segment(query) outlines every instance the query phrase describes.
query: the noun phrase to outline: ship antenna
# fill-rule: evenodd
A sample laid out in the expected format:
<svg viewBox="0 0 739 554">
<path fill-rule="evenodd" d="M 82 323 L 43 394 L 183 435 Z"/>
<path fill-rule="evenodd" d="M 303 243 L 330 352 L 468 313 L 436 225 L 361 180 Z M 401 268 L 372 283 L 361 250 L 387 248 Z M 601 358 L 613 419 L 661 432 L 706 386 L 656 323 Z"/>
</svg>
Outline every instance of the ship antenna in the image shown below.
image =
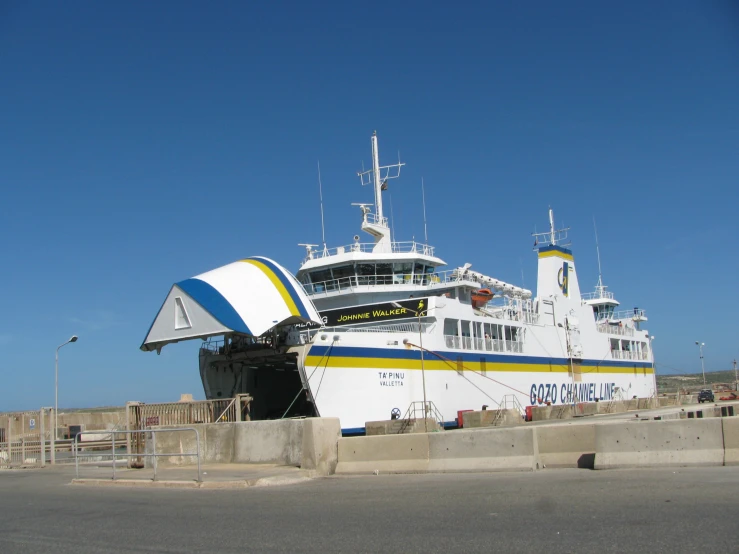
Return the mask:
<svg viewBox="0 0 739 554">
<path fill-rule="evenodd" d="M 597 232 L 597 228 L 594 216 L 593 215 L 593 220 L 596 243 L 597 260 L 598 264 L 598 281 L 597 286 L 598 292 L 602 292 L 603 287 L 602 278 L 601 262 L 599 250 L 599 244 Z"/>
<path fill-rule="evenodd" d="M 553 210 L 552 210 L 550 206 L 549 210 L 550 230 L 550 240 L 552 245 L 556 245 L 555 229 L 554 224 Z"/>
<path fill-rule="evenodd" d="M 326 249 L 325 233 L 324 216 L 324 212 L 322 194 L 322 185 L 320 167 L 320 161 L 317 162 L 318 172 L 319 191 L 320 205 L 321 217 L 322 237 L 322 241 L 325 252 Z"/>
<path fill-rule="evenodd" d="M 425 244 L 428 244 L 427 225 L 426 215 L 425 202 L 425 196 L 424 179 L 422 176 L 422 198 L 423 212 L 424 228 Z"/>
<path fill-rule="evenodd" d="M 520 267 L 521 271 L 521 279 L 522 277 L 521 286 L 523 288 L 525 288 L 524 274 L 523 263 L 521 258 L 519 258 Z"/>
<path fill-rule="evenodd" d="M 391 244 L 393 241 L 394 231 L 395 227 L 394 222 L 394 216 L 392 198 L 390 191 L 388 191 L 388 195 L 390 204 L 390 219 L 391 225 L 390 232 L 390 236 Z"/>
</svg>

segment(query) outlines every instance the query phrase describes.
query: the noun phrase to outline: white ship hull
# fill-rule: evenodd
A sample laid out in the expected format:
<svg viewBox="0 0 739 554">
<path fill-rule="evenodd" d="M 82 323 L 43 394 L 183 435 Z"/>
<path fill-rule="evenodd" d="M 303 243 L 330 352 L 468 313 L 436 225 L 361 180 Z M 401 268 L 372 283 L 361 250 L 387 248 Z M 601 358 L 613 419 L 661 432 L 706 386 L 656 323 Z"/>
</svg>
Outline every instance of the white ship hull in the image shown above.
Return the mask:
<svg viewBox="0 0 739 554">
<path fill-rule="evenodd" d="M 403 414 L 411 404 L 424 399 L 423 383 L 425 378 L 426 399 L 434 404 L 447 423 L 453 423 L 459 410 L 481 409 L 483 405 L 495 410 L 508 395 L 514 395 L 521 406 L 532 406 L 550 403 L 554 405 L 578 402 L 610 401 L 618 395 L 624 398 L 653 396 L 655 388 L 654 375 L 651 361 L 620 361 L 586 358 L 573 363 L 567 358 L 552 358 L 538 355 L 490 352 L 486 350 L 451 350 L 437 347 L 431 333 L 425 333 L 423 370 L 419 348 L 405 346 L 403 340 L 418 345 L 418 333 L 402 333 L 318 332 L 305 360 L 305 371 L 317 411 L 323 417 L 339 417 L 343 429 L 361 430 L 367 421 L 386 420 L 395 408 Z"/>
</svg>

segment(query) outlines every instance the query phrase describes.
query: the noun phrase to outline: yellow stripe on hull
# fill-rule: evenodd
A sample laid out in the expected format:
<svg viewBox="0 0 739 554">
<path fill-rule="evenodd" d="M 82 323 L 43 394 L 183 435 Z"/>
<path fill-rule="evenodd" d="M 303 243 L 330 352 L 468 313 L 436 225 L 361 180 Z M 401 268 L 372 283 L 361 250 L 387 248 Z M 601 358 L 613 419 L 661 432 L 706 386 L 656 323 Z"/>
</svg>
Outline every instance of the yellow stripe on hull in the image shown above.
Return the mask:
<svg viewBox="0 0 739 554">
<path fill-rule="evenodd" d="M 456 362 L 451 360 L 447 362 L 438 360 L 424 360 L 423 369 L 427 371 L 452 370 L 472 371 L 480 373 L 484 370 L 488 372 L 507 372 L 566 373 L 570 371 L 569 365 L 551 365 L 547 363 L 537 364 L 509 362 L 511 363 L 488 362 L 483 365 L 479 362 L 465 361 L 460 369 Z M 408 359 L 376 358 L 347 357 L 335 356 L 329 357 L 308 355 L 304 364 L 309 368 L 317 367 L 348 368 L 421 370 L 421 360 Z M 591 366 L 583 365 L 575 369 L 575 375 L 602 374 L 624 374 L 628 373 L 647 374 L 653 374 L 653 368 L 643 368 L 604 366 Z"/>
</svg>

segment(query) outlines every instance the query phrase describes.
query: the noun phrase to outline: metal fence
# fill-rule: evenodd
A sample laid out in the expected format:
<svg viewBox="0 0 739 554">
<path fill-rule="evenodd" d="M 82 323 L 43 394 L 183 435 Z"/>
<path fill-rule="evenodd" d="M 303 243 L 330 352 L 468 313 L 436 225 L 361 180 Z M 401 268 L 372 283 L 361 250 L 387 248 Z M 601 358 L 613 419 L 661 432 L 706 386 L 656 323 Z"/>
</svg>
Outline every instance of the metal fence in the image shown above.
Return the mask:
<svg viewBox="0 0 739 554">
<path fill-rule="evenodd" d="M 195 456 L 197 460 L 197 482 L 201 482 L 201 462 L 199 433 L 197 429 L 191 427 L 187 428 L 167 429 L 152 429 L 142 432 L 125 430 L 109 431 L 111 435 L 111 453 L 96 451 L 87 453 L 83 451 L 79 441 L 80 436 L 89 433 L 96 433 L 92 431 L 81 431 L 76 436 L 74 453 L 76 477 L 79 479 L 80 460 L 91 459 L 98 462 L 101 457 L 110 457 L 112 461 L 112 479 L 116 481 L 116 462 L 118 458 L 134 458 L 138 459 L 148 457 L 153 458 L 153 480 L 157 481 L 157 458 L 175 456 L 181 457 L 190 456 Z M 156 452 L 156 434 L 162 432 L 171 433 L 194 432 L 196 441 L 196 450 L 192 452 L 160 453 Z M 116 452 L 116 449 L 129 443 L 128 437 L 133 434 L 144 434 L 149 436 L 152 452 L 148 453 L 127 451 L 126 453 Z M 125 439 L 116 441 L 116 435 L 126 435 Z"/>
</svg>

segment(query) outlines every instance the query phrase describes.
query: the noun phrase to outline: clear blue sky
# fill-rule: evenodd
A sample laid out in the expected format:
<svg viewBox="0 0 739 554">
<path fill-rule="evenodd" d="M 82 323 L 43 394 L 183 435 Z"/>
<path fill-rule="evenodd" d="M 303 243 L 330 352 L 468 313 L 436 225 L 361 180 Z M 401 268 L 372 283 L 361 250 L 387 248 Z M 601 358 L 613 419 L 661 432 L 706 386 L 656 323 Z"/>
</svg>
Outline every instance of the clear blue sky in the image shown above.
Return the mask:
<svg viewBox="0 0 739 554">
<path fill-rule="evenodd" d="M 385 162 L 401 156 L 407 165 L 390 190 L 396 240 L 423 239 L 420 181 L 425 177 L 429 241 L 452 267 L 470 261 L 475 269 L 518 284 L 534 288 L 536 265 L 530 232 L 545 229 L 550 204 L 558 221 L 569 226 L 582 287 L 589 290 L 598 279 L 592 218 L 597 220 L 605 280 L 625 308 L 646 308 L 658 363 L 665 372 L 700 370 L 695 340 L 706 341 L 706 369 L 725 369 L 739 355 L 736 239 L 739 162 L 739 9 L 734 1 L 580 2 L 347 2 L 329 3 L 225 2 L 0 2 L 0 232 L 3 256 L 0 292 L 0 411 L 53 404 L 54 349 L 74 332 L 81 340 L 61 349 L 60 407 L 174 400 L 186 391 L 202 397 L 195 344 L 169 345 L 160 356 L 137 349 L 172 283 L 249 255 L 267 255 L 295 272 L 304 252 L 296 243 L 321 241 L 316 162 L 321 160 L 328 243 L 348 244 L 359 229 L 360 213 L 350 202 L 371 201 L 372 190 L 360 187 L 355 172 L 370 161 L 369 137 L 376 128 Z"/>
</svg>

